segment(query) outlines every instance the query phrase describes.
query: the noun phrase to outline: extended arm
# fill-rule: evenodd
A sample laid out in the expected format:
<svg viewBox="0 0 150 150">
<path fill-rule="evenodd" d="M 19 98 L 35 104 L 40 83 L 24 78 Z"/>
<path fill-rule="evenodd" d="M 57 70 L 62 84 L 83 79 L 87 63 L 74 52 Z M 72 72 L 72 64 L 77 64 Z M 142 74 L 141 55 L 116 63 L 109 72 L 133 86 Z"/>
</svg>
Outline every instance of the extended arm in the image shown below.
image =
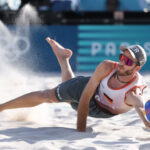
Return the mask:
<svg viewBox="0 0 150 150">
<path fill-rule="evenodd" d="M 128 100 L 126 100 L 128 104 L 133 105 L 133 106 L 135 109 L 141 120 L 142 120 L 146 127 L 150 129 L 150 124 L 146 119 L 144 113 L 144 107 L 143 100 L 144 102 L 143 97 L 140 93 L 138 88 L 137 90 L 136 88 L 136 91 L 132 91 L 128 94 L 127 99 Z"/>
<path fill-rule="evenodd" d="M 96 69 L 94 73 L 87 84 L 81 96 L 80 101 L 78 108 L 77 125 L 77 129 L 78 131 L 82 131 L 82 132 L 86 131 L 86 120 L 88 115 L 89 109 L 89 104 L 90 100 L 94 93 L 97 87 L 101 81 L 106 75 L 110 70 L 111 67 L 112 69 L 112 63 L 105 61 L 99 65 Z"/>
</svg>

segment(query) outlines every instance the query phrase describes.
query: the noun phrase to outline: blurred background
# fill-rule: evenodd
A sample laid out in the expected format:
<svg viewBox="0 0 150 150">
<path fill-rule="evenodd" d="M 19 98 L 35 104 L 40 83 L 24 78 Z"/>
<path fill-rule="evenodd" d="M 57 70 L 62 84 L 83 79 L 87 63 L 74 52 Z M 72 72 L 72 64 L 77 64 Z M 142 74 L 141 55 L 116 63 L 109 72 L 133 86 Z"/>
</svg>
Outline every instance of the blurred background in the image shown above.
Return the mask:
<svg viewBox="0 0 150 150">
<path fill-rule="evenodd" d="M 150 49 L 150 0 L 0 0 L 0 57 L 5 61 L 22 68 L 29 69 L 35 72 L 59 72 L 60 69 L 56 59 L 48 44 L 45 42 L 45 38 L 49 36 L 61 43 L 64 47 L 72 49 L 73 53 L 71 60 L 71 64 L 74 71 L 79 72 L 92 72 L 99 63 L 105 59 L 110 59 L 118 61 L 118 56 L 120 52 L 119 47 L 123 45 L 139 44 L 145 48 L 148 58 L 148 60 L 142 71 L 149 71 Z"/>
</svg>

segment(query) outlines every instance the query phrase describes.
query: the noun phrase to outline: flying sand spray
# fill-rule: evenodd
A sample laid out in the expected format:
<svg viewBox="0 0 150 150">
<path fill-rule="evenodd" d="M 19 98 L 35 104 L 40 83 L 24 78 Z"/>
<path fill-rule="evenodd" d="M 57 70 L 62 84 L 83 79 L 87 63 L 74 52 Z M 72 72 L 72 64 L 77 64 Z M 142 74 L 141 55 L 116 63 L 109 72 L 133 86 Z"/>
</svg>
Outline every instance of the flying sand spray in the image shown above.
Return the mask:
<svg viewBox="0 0 150 150">
<path fill-rule="evenodd" d="M 45 77 L 40 77 L 36 74 L 29 74 L 33 71 L 25 69 L 25 72 L 23 67 L 19 68 L 16 67 L 16 65 L 13 65 L 13 61 L 16 61 L 18 64 L 18 58 L 22 55 L 29 51 L 30 51 L 30 38 L 29 40 L 30 34 L 29 29 L 31 24 L 36 24 L 41 22 L 36 11 L 34 7 L 33 7 L 29 4 L 28 4 L 23 7 L 18 16 L 15 23 L 16 23 L 15 30 L 11 31 L 1 20 L 0 23 L 0 64 L 1 62 L 0 68 L 1 72 L 0 77 L 0 86 L 1 96 L 0 94 L 1 103 L 3 103 L 9 100 L 29 92 L 35 91 L 40 89 L 41 90 L 47 88 L 46 86 L 49 86 L 47 82 L 48 80 L 50 80 Z M 3 118 L 9 118 L 14 121 L 31 121 L 39 123 L 43 123 L 48 121 L 50 119 L 49 114 L 53 115 L 53 112 L 49 109 L 49 105 L 45 104 L 43 104 L 38 106 L 31 109 L 30 108 L 20 109 L 7 110 L 1 113 L 2 116 L 7 116 Z M 27 44 L 23 44 L 20 46 L 25 45 L 24 50 L 22 46 L 21 48 L 17 45 L 20 41 L 25 43 Z"/>
</svg>

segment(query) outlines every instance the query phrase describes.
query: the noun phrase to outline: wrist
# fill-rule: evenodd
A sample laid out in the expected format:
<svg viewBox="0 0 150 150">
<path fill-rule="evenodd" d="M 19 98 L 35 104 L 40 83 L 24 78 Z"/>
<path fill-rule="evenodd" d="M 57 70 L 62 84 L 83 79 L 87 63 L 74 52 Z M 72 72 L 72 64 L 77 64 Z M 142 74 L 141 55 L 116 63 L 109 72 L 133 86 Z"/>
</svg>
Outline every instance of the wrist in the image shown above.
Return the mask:
<svg viewBox="0 0 150 150">
<path fill-rule="evenodd" d="M 144 121 L 145 126 L 150 128 L 150 122 L 146 121 Z"/>
<path fill-rule="evenodd" d="M 86 132 L 86 129 L 84 128 L 78 128 L 76 129 L 80 132 Z"/>
</svg>

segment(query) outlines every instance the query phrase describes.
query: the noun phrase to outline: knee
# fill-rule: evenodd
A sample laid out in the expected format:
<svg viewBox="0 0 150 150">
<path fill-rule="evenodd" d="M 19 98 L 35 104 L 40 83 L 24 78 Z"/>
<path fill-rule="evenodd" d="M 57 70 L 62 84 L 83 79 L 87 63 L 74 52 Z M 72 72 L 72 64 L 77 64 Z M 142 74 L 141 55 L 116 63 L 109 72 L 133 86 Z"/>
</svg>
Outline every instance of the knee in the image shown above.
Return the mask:
<svg viewBox="0 0 150 150">
<path fill-rule="evenodd" d="M 43 101 L 44 102 L 49 103 L 57 101 L 56 100 L 56 98 L 54 90 L 43 90 L 45 91 L 40 91 L 39 90 L 38 95 Z"/>
</svg>

